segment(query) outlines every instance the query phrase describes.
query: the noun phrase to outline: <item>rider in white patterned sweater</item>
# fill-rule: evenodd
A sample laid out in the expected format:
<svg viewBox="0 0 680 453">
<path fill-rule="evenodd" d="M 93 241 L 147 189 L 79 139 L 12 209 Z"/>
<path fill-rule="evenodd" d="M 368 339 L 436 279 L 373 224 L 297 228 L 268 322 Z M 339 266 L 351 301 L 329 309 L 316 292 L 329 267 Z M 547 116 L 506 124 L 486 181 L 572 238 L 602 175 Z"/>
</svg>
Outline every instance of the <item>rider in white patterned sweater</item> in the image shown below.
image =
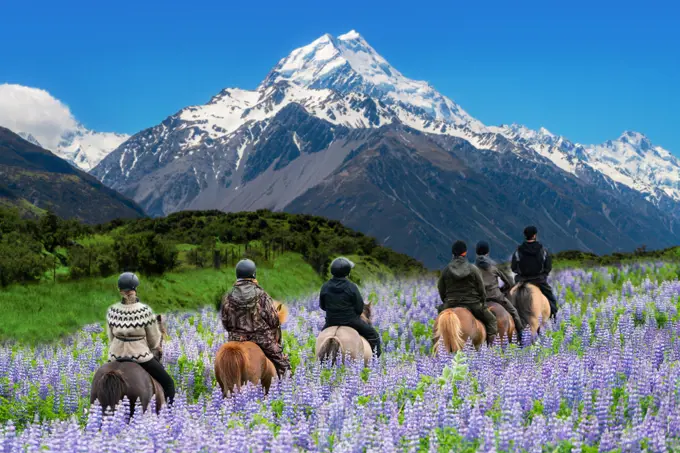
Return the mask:
<svg viewBox="0 0 680 453">
<path fill-rule="evenodd" d="M 132 361 L 137 363 L 145 369 L 163 387 L 166 398 L 170 403 L 173 399 L 175 394 L 174 381 L 168 374 L 160 362 L 162 356 L 161 343 L 161 332 L 155 315 L 149 306 L 140 302 L 136 295 L 136 289 L 139 284 L 139 280 L 135 274 L 129 272 L 120 275 L 118 285 L 122 297 L 122 301 L 111 306 L 107 313 L 107 333 L 109 341 L 109 361 Z"/>
</svg>

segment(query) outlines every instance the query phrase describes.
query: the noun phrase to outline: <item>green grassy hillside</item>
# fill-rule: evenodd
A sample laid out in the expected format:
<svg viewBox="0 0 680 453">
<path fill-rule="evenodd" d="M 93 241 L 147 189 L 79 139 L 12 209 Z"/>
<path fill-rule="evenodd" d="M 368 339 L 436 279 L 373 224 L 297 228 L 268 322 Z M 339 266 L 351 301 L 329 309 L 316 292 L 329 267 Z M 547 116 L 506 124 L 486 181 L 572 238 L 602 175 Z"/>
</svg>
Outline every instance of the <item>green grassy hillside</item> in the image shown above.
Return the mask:
<svg viewBox="0 0 680 453">
<path fill-rule="evenodd" d="M 14 285 L 0 292 L 3 313 L 0 325 L 0 339 L 32 343 L 47 342 L 68 334 L 89 323 L 103 322 L 107 307 L 118 300 L 116 284 L 117 276 L 55 283 L 47 282 L 29 285 Z M 159 313 L 191 310 L 205 306 L 216 306 L 221 297 L 235 281 L 233 265 L 219 269 L 190 269 L 166 273 L 161 276 L 140 276 L 139 298 Z M 298 254 L 288 252 L 278 257 L 272 262 L 258 267 L 258 281 L 274 299 L 287 300 L 317 292 L 325 280 Z M 390 277 L 393 272 L 373 259 L 353 256 L 357 264 L 353 279 L 359 282 Z"/>
</svg>

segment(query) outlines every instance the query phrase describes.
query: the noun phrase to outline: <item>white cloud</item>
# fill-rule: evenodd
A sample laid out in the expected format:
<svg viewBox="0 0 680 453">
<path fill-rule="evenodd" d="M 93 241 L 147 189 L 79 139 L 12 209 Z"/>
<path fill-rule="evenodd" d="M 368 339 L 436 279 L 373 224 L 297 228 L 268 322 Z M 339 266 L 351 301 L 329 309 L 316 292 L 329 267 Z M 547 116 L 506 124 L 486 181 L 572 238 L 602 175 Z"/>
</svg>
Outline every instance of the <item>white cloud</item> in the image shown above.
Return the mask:
<svg viewBox="0 0 680 453">
<path fill-rule="evenodd" d="M 32 134 L 43 147 L 52 150 L 56 149 L 64 132 L 77 128 L 77 122 L 67 106 L 44 90 L 15 84 L 0 84 L 0 125 L 5 127 L 17 133 L 22 132 Z"/>
</svg>

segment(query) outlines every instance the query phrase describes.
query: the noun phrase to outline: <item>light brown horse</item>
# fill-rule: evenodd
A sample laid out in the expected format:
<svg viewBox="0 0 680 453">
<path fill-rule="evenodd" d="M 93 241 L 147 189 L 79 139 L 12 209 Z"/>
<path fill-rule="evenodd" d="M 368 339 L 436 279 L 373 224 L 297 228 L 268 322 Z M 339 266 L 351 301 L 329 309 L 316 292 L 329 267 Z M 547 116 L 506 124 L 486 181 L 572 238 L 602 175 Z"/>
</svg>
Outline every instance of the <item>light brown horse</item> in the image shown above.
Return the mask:
<svg viewBox="0 0 680 453">
<path fill-rule="evenodd" d="M 249 382 L 262 385 L 266 395 L 269 390 L 273 379 L 277 376 L 276 368 L 257 344 L 249 341 L 242 342 L 236 341 L 229 341 L 221 346 L 216 355 L 214 367 L 216 379 L 225 396 Z M 288 309 L 280 302 L 274 300 L 274 304 L 281 325 L 287 320 Z"/>
<path fill-rule="evenodd" d="M 156 403 L 156 412 L 160 411 L 165 402 L 165 397 L 162 386 L 154 379 L 138 364 L 132 361 L 113 361 L 102 365 L 95 373 L 91 386 L 91 404 L 98 400 L 103 412 L 108 408 L 113 410 L 126 395 L 130 402 L 130 415 L 133 415 L 136 401 L 140 400 L 144 412 L 155 395 Z M 157 319 L 161 332 L 161 349 L 163 342 L 163 338 L 167 336 L 163 316 L 159 314 Z"/>
<path fill-rule="evenodd" d="M 437 352 L 440 340 L 443 341 L 445 347 L 448 352 L 456 352 L 462 349 L 469 338 L 477 350 L 486 340 L 486 331 L 484 326 L 480 321 L 475 318 L 469 310 L 463 307 L 456 307 L 443 310 L 438 316 L 435 322 L 433 335 L 434 337 L 433 354 Z"/>
<path fill-rule="evenodd" d="M 515 323 L 512 317 L 502 305 L 496 302 L 491 301 L 487 301 L 487 304 L 490 310 L 495 316 L 497 320 L 497 330 L 499 339 L 506 338 L 509 343 L 512 339 L 512 335 L 516 333 L 516 328 Z"/>
<path fill-rule="evenodd" d="M 541 328 L 548 324 L 551 312 L 549 303 L 538 287 L 530 283 L 524 282 L 516 285 L 511 289 L 510 293 L 511 301 L 516 308 L 520 318 L 525 324 L 530 326 L 533 339 L 540 332 Z"/>
<path fill-rule="evenodd" d="M 363 359 L 366 367 L 374 354 L 367 340 L 363 337 L 353 328 L 346 326 L 332 326 L 325 329 L 317 336 L 315 350 L 318 361 L 327 361 L 333 365 L 338 364 L 338 358 L 344 363 L 346 357 L 348 356 L 354 360 Z M 360 318 L 370 324 L 371 314 L 371 304 L 369 303 L 364 305 L 363 312 Z"/>
</svg>

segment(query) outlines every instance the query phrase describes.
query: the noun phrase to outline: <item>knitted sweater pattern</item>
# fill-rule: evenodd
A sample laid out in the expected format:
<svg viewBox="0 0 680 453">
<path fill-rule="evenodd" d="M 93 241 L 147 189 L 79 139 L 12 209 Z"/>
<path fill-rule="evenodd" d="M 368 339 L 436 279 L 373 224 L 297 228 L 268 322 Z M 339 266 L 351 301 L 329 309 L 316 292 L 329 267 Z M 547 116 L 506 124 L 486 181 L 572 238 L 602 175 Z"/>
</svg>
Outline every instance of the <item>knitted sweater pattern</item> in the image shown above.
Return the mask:
<svg viewBox="0 0 680 453">
<path fill-rule="evenodd" d="M 120 302 L 110 307 L 107 313 L 107 333 L 109 340 L 109 361 L 124 360 L 131 360 L 138 363 L 145 363 L 154 358 L 154 351 L 159 351 L 161 343 L 161 333 L 155 315 L 149 306 L 137 301 L 136 303 L 126 304 Z"/>
</svg>

